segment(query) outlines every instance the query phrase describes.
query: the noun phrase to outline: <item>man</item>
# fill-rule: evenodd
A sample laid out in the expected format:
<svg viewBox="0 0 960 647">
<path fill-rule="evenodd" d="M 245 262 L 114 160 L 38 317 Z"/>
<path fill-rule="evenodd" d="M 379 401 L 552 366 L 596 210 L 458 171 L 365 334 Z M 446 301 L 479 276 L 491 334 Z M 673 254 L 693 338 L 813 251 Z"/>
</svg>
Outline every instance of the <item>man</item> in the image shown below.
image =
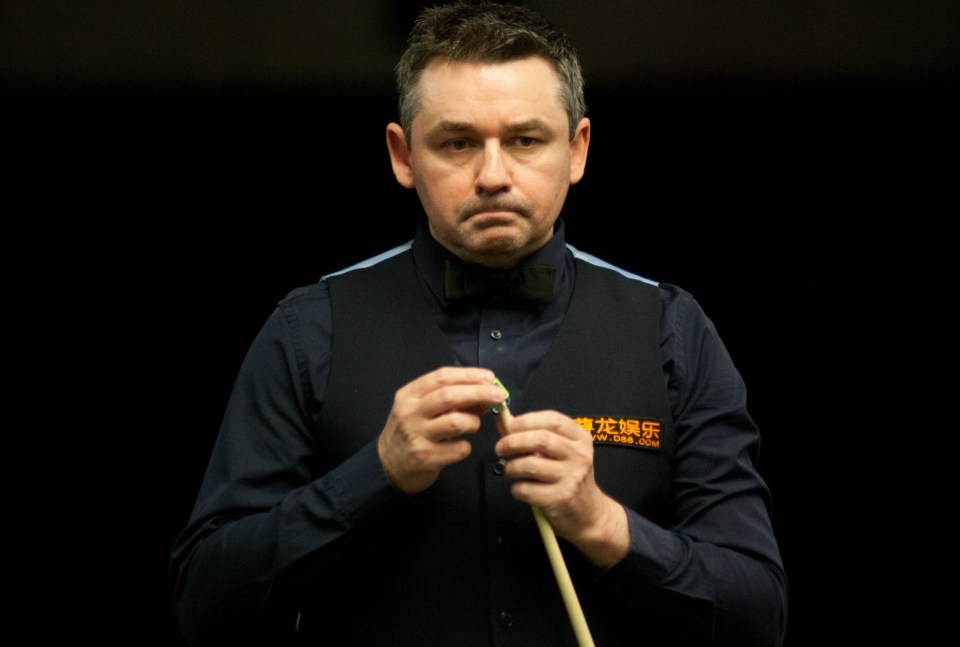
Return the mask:
<svg viewBox="0 0 960 647">
<path fill-rule="evenodd" d="M 531 513 L 532 504 L 542 511 L 559 540 L 591 634 L 597 645 L 775 645 L 783 640 L 787 586 L 768 513 L 768 490 L 754 467 L 759 437 L 746 409 L 743 385 L 714 329 L 691 296 L 677 287 L 647 283 L 566 246 L 560 212 L 569 187 L 582 179 L 590 141 L 579 64 L 564 35 L 530 11 L 514 6 L 455 4 L 423 11 L 397 70 L 401 121 L 387 127 L 386 139 L 396 179 L 418 192 L 425 213 L 413 242 L 287 295 L 258 335 L 241 368 L 189 526 L 177 541 L 172 556 L 175 606 L 183 630 L 194 644 L 467 645 L 571 645 L 578 644 Z M 513 423 L 498 430 L 491 409 L 506 404 L 495 377 L 509 388 Z"/>
</svg>

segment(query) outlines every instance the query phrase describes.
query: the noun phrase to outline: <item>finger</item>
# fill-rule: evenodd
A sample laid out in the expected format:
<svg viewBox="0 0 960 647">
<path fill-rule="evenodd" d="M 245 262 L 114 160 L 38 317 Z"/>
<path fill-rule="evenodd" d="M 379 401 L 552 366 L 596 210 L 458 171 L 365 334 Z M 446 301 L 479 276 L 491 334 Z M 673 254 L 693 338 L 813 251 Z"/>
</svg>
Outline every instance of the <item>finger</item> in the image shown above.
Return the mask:
<svg viewBox="0 0 960 647">
<path fill-rule="evenodd" d="M 445 441 L 431 444 L 429 451 L 424 454 L 422 466 L 427 469 L 434 469 L 438 470 L 463 460 L 472 452 L 472 446 L 468 441 L 461 439 L 453 439 Z"/>
<path fill-rule="evenodd" d="M 456 439 L 466 434 L 473 434 L 479 431 L 480 425 L 480 410 L 472 411 L 452 410 L 424 421 L 422 435 L 433 442 L 444 442 Z"/>
<path fill-rule="evenodd" d="M 564 463 L 535 454 L 526 454 L 510 459 L 506 464 L 504 470 L 504 476 L 511 479 L 530 481 L 546 484 L 556 483 L 562 479 L 566 470 Z"/>
<path fill-rule="evenodd" d="M 401 389 L 404 394 L 413 397 L 421 398 L 440 388 L 453 385 L 492 385 L 495 378 L 494 373 L 488 369 L 473 367 L 459 367 L 449 366 L 436 369 L 417 378 Z"/>
<path fill-rule="evenodd" d="M 542 410 L 527 413 L 513 417 L 510 426 L 510 433 L 537 430 L 545 430 L 563 437 L 575 440 L 581 439 L 586 432 L 569 417 L 559 412 L 551 410 Z"/>
<path fill-rule="evenodd" d="M 478 415 L 481 409 L 502 400 L 502 395 L 495 390 L 493 372 L 487 369 L 471 367 L 442 367 L 421 376 L 407 384 L 397 391 L 395 398 L 394 409 L 404 419 L 415 417 L 433 418 L 452 409 L 477 409 Z M 457 387 L 474 387 L 465 390 Z"/>
<path fill-rule="evenodd" d="M 430 392 L 423 395 L 420 400 L 420 409 L 425 418 L 434 418 L 444 415 L 451 411 L 469 411 L 476 417 L 487 407 L 501 403 L 504 397 L 502 390 L 488 382 L 482 383 L 442 385 Z"/>
<path fill-rule="evenodd" d="M 577 464 L 593 464 L 593 443 L 590 434 L 568 418 L 561 416 L 557 418 L 551 415 L 546 418 L 539 418 L 539 422 L 547 421 L 548 428 L 538 427 L 523 429 L 530 426 L 531 421 L 537 422 L 538 417 L 527 413 L 521 421 L 519 416 L 511 427 L 511 432 L 498 440 L 495 449 L 496 455 L 514 460 L 522 456 L 535 456 L 554 461 L 572 461 Z"/>
<path fill-rule="evenodd" d="M 515 458 L 520 456 L 533 455 L 543 456 L 553 460 L 562 460 L 570 456 L 570 450 L 564 446 L 570 441 L 550 431 L 542 429 L 536 429 L 527 431 L 512 431 L 497 441 L 495 448 L 496 455 L 507 458 Z"/>
<path fill-rule="evenodd" d="M 421 376 L 397 390 L 390 416 L 399 427 L 419 434 L 423 434 L 423 422 L 457 410 L 468 411 L 476 417 L 488 403 L 497 403 L 503 397 L 493 385 L 493 372 L 484 369 L 457 367 L 444 367 Z M 454 421 L 442 421 L 433 429 L 443 436 L 451 437 L 454 433 L 444 433 L 444 424 L 452 424 L 450 432 L 469 429 Z"/>
</svg>

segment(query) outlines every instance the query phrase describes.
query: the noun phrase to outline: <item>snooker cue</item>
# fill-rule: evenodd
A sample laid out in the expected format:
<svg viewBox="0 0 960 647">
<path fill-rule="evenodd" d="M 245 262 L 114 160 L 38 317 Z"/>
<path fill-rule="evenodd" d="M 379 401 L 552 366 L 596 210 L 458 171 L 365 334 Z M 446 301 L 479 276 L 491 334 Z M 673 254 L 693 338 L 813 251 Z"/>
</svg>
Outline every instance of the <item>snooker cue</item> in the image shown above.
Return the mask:
<svg viewBox="0 0 960 647">
<path fill-rule="evenodd" d="M 533 514 L 542 539 L 573 629 L 580 647 L 594 647 L 594 643 L 563 556 L 560 549 L 554 530 L 538 506 L 532 505 Z M 505 400 L 500 406 L 499 416 L 505 432 L 509 433 L 512 416 Z"/>
</svg>

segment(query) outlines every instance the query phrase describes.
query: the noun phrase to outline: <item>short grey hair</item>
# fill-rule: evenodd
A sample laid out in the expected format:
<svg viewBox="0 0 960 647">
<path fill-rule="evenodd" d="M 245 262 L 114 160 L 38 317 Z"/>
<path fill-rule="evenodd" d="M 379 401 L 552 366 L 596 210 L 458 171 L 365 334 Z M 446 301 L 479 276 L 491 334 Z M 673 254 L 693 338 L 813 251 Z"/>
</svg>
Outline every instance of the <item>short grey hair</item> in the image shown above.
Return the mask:
<svg viewBox="0 0 960 647">
<path fill-rule="evenodd" d="M 422 10 L 409 35 L 408 46 L 395 68 L 398 97 L 399 119 L 409 144 L 412 121 L 420 108 L 418 88 L 420 77 L 430 60 L 440 57 L 459 62 L 500 63 L 536 56 L 543 57 L 553 65 L 560 80 L 562 102 L 568 117 L 571 141 L 575 135 L 577 125 L 586 113 L 582 69 L 575 50 L 561 30 L 528 8 L 523 6 L 459 0 L 455 2 Z"/>
</svg>

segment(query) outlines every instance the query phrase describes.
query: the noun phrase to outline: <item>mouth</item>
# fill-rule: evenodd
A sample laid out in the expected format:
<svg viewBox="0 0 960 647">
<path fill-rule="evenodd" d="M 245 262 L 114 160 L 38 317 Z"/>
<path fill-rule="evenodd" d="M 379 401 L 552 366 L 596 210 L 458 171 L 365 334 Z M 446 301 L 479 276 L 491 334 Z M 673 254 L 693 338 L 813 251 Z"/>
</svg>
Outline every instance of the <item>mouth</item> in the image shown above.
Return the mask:
<svg viewBox="0 0 960 647">
<path fill-rule="evenodd" d="M 514 211 L 498 210 L 486 211 L 475 212 L 468 216 L 465 221 L 470 223 L 475 228 L 486 230 L 501 227 L 513 226 L 521 215 Z"/>
<path fill-rule="evenodd" d="M 485 205 L 472 205 L 462 210 L 462 220 L 478 220 L 482 222 L 488 222 L 495 223 L 527 217 L 527 212 L 523 205 L 515 204 L 489 204 Z"/>
<path fill-rule="evenodd" d="M 501 209 L 492 209 L 490 210 L 486 210 L 474 212 L 469 217 L 478 218 L 511 218 L 520 215 L 517 211 Z"/>
</svg>

